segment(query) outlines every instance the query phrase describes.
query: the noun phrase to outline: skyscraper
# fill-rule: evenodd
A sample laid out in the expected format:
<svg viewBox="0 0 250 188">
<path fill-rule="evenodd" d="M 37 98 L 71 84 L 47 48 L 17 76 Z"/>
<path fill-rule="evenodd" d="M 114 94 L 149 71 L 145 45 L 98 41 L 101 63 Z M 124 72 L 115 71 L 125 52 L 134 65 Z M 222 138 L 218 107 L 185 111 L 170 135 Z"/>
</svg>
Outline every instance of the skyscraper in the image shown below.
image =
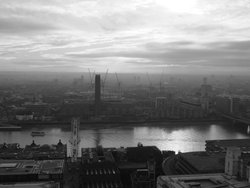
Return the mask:
<svg viewBox="0 0 250 188">
<path fill-rule="evenodd" d="M 95 75 L 95 114 L 98 115 L 100 114 L 101 96 L 101 78 L 99 74 Z"/>
<path fill-rule="evenodd" d="M 207 83 L 207 78 L 204 78 L 203 80 L 203 84 L 201 86 L 201 105 L 203 110 L 206 116 L 209 112 L 209 101 L 211 96 L 212 90 L 212 86 L 208 84 Z"/>
</svg>

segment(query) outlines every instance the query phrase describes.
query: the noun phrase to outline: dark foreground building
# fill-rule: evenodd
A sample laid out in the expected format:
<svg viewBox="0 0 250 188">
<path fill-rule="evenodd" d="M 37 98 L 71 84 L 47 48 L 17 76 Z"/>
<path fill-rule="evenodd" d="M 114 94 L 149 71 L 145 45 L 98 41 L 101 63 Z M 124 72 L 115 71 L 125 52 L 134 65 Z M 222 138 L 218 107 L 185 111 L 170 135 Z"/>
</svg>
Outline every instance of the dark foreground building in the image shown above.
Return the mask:
<svg viewBox="0 0 250 188">
<path fill-rule="evenodd" d="M 125 187 L 154 187 L 152 186 L 154 183 L 155 179 L 158 175 L 162 174 L 162 167 L 161 167 L 163 159 L 161 151 L 155 146 L 143 146 L 143 145 L 139 143 L 137 147 L 133 147 L 123 148 L 120 149 L 115 152 L 115 159 L 118 165 L 119 171 L 120 169 L 122 181 Z"/>
<path fill-rule="evenodd" d="M 121 188 L 122 186 L 119 169 L 118 169 L 112 154 L 108 149 L 104 150 L 101 146 L 96 147 L 98 148 L 82 148 L 82 157 L 80 173 L 80 187 L 84 188 L 86 187 L 93 188 L 100 187 L 107 188 L 105 187 Z"/>
</svg>

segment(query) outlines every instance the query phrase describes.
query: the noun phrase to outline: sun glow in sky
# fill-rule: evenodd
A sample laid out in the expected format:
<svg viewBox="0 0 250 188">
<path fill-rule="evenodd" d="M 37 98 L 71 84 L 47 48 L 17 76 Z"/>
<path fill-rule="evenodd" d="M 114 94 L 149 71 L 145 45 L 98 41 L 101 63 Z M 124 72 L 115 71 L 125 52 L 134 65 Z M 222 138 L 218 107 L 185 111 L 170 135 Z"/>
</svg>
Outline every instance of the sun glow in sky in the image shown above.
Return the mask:
<svg viewBox="0 0 250 188">
<path fill-rule="evenodd" d="M 85 71 L 89 68 L 98 72 L 108 69 L 112 72 L 160 72 L 164 69 L 170 72 L 190 73 L 197 72 L 229 72 L 248 73 L 250 69 L 250 1 L 246 0 L 139 0 L 54 0 L 47 1 L 41 0 L 0 0 L 0 67 L 2 71 Z"/>
</svg>

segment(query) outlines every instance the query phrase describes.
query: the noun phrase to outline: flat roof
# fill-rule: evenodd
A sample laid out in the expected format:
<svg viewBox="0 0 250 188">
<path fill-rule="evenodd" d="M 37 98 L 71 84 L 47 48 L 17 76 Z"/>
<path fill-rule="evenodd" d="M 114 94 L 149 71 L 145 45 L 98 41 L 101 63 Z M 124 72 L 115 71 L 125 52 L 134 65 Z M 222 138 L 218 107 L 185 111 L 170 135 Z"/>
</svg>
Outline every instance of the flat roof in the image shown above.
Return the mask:
<svg viewBox="0 0 250 188">
<path fill-rule="evenodd" d="M 199 186 L 203 188 L 219 187 L 228 188 L 243 188 L 250 187 L 250 183 L 246 181 L 237 181 L 237 180 L 225 175 L 226 174 L 195 174 L 193 175 L 181 175 L 163 176 L 159 176 L 157 179 L 157 188 L 160 188 L 166 186 L 174 188 L 185 188 L 193 186 Z"/>
<path fill-rule="evenodd" d="M 9 175 L 31 174 L 59 174 L 63 173 L 64 164 L 64 160 L 45 160 L 41 161 L 29 160 L 0 160 L 0 176 Z"/>
<path fill-rule="evenodd" d="M 64 160 L 42 160 L 44 161 L 40 161 L 40 173 L 56 174 L 60 174 L 63 173 L 64 164 Z"/>
<path fill-rule="evenodd" d="M 0 184 L 0 188 L 27 188 L 43 188 L 47 187 L 60 188 L 60 184 L 59 182 L 55 182 L 52 181 L 48 182 L 33 182 L 17 183 L 12 183 L 4 184 Z"/>
<path fill-rule="evenodd" d="M 206 140 L 206 144 L 212 144 L 218 147 L 218 146 L 223 147 L 250 147 L 250 139 L 227 139 L 225 140 Z"/>
<path fill-rule="evenodd" d="M 0 166 L 0 168 L 15 168 L 16 167 L 18 163 L 1 163 Z"/>
<path fill-rule="evenodd" d="M 0 175 L 7 175 L 24 174 L 35 174 L 36 172 L 36 168 L 39 166 L 37 162 L 33 160 L 0 160 Z"/>
<path fill-rule="evenodd" d="M 213 172 L 224 172 L 225 160 L 225 153 L 217 153 L 199 152 L 190 152 L 186 153 L 181 153 L 180 156 L 192 166 L 196 169 L 201 173 L 202 172 L 212 173 Z"/>
</svg>

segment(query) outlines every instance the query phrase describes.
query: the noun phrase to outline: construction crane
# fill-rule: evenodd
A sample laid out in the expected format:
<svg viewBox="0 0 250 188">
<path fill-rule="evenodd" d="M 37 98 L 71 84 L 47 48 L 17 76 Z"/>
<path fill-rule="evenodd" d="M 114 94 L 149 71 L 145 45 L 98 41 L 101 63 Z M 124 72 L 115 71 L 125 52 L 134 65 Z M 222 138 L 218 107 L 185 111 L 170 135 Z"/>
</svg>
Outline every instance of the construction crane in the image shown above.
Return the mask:
<svg viewBox="0 0 250 188">
<path fill-rule="evenodd" d="M 117 80 L 119 92 L 120 97 L 121 95 L 121 83 L 118 77 L 117 73 L 115 73 L 116 78 Z"/>
<path fill-rule="evenodd" d="M 72 118 L 71 123 L 71 137 L 69 141 L 69 142 L 71 145 L 71 162 L 77 162 L 77 160 L 79 149 L 79 145 L 80 141 L 79 132 L 80 118 Z"/>
</svg>

